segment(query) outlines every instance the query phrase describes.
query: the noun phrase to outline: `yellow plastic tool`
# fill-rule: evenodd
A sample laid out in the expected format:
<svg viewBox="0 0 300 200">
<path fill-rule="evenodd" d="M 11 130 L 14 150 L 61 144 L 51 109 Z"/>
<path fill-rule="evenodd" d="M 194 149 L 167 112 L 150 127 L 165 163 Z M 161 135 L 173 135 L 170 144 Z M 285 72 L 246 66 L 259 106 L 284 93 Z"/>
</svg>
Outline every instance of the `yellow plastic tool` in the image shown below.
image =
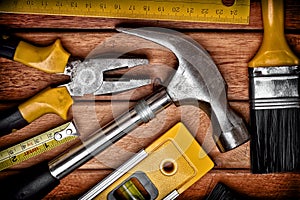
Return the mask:
<svg viewBox="0 0 300 200">
<path fill-rule="evenodd" d="M 123 164 L 122 166 L 127 166 L 127 168 L 120 168 L 116 170 L 116 173 L 124 171 L 127 173 L 125 173 L 111 184 L 102 185 L 109 182 L 116 177 L 114 173 L 98 184 L 81 198 L 83 200 L 96 198 L 100 200 L 105 199 L 111 200 L 116 199 L 162 199 L 168 196 L 170 197 L 174 195 L 177 196 L 182 193 L 214 167 L 214 163 L 212 161 L 188 130 L 182 123 L 178 123 L 148 147 L 128 162 Z M 130 161 L 139 159 L 141 154 L 145 157 L 139 162 L 131 165 Z"/>
<path fill-rule="evenodd" d="M 282 0 L 278 1 L 272 0 L 262 0 L 263 18 L 264 30 L 263 41 L 261 45 L 259 50 L 255 56 L 248 64 L 249 67 L 263 67 L 284 66 L 299 65 L 299 60 L 295 54 L 293 53 L 288 45 L 284 35 L 284 17 L 283 2 Z"/>
</svg>

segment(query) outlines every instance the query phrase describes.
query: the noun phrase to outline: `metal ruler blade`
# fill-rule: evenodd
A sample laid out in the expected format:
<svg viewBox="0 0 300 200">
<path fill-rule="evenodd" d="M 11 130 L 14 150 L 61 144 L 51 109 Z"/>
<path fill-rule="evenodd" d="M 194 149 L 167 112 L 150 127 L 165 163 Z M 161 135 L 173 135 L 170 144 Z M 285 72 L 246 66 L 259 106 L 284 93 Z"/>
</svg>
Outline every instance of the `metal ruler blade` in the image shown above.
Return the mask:
<svg viewBox="0 0 300 200">
<path fill-rule="evenodd" d="M 1 151 L 0 154 L 0 171 L 9 167 L 13 166 L 43 153 L 72 140 L 78 137 L 78 134 L 74 125 L 71 121 L 60 126 L 43 133 L 13 146 Z"/>
<path fill-rule="evenodd" d="M 101 17 L 108 18 L 121 18 L 159 20 L 184 21 L 195 22 L 221 23 L 238 24 L 249 24 L 250 6 L 250 0 L 233 0 L 229 5 L 221 0 L 168 0 L 164 1 L 156 0 L 103 0 L 87 0 L 85 1 L 79 0 L 3 0 L 0 3 L 0 13 L 12 13 L 35 14 L 60 15 L 71 16 Z"/>
</svg>

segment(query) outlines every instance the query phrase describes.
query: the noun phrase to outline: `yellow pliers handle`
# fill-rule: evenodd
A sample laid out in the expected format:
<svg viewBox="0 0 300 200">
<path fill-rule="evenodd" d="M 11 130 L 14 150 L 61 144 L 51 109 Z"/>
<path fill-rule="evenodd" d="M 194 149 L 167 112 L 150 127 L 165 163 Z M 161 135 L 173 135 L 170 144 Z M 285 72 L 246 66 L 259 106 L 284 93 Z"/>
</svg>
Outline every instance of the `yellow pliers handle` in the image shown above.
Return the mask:
<svg viewBox="0 0 300 200">
<path fill-rule="evenodd" d="M 67 119 L 67 114 L 70 107 L 73 103 L 73 101 L 66 87 L 60 87 L 56 88 L 48 88 L 39 93 L 16 108 L 1 113 L 0 118 L 0 135 L 4 135 L 10 133 L 14 130 L 22 128 L 41 116 L 48 113 L 54 113 L 60 115 L 63 119 Z M 38 47 L 8 36 L 3 36 L 0 40 L 0 56 L 5 57 L 14 61 L 17 61 L 31 67 L 50 73 L 63 73 L 70 56 L 70 54 L 64 50 L 59 39 L 58 39 L 51 45 L 44 47 Z"/>
</svg>

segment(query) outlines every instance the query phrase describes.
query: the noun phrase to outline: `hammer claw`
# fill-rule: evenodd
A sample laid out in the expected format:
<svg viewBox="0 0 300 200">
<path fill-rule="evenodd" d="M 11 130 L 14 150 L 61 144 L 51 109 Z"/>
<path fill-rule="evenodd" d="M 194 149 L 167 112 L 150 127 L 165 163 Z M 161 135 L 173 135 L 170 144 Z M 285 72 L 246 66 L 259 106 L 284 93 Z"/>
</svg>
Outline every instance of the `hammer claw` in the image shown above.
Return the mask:
<svg viewBox="0 0 300 200">
<path fill-rule="evenodd" d="M 226 84 L 222 76 L 214 62 L 206 50 L 194 40 L 181 33 L 167 29 L 154 27 L 146 27 L 148 28 L 127 29 L 119 28 L 118 31 L 146 39 L 156 43 L 165 47 L 172 51 L 178 59 L 178 67 L 176 72 L 170 80 L 169 83 L 165 83 L 167 93 L 170 97 L 175 105 L 186 104 L 197 101 L 200 102 L 199 106 L 206 112 L 211 119 L 212 126 L 214 131 L 213 136 L 218 147 L 221 152 L 225 152 L 234 148 L 248 141 L 250 137 L 246 127 L 243 121 L 229 106 L 226 94 Z"/>
</svg>

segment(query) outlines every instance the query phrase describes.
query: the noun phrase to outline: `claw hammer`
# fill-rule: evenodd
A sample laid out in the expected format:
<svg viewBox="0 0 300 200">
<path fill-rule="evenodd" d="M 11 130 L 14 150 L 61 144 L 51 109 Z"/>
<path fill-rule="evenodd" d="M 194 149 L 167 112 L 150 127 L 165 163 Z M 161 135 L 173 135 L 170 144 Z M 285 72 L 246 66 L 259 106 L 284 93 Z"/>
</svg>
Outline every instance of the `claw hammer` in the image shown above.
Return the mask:
<svg viewBox="0 0 300 200">
<path fill-rule="evenodd" d="M 9 177 L 9 179 L 1 182 L 0 187 L 2 191 L 1 195 L 10 199 L 40 199 L 52 190 L 59 184 L 59 180 L 66 176 L 76 169 L 117 141 L 125 135 L 140 125 L 149 121 L 155 117 L 155 115 L 173 103 L 178 106 L 188 104 L 193 100 L 199 101 L 199 106 L 209 114 L 213 128 L 213 136 L 218 147 L 221 152 L 225 152 L 234 148 L 244 143 L 249 140 L 249 135 L 243 120 L 235 113 L 230 108 L 227 102 L 225 83 L 219 71 L 209 55 L 199 44 L 179 33 L 168 29 L 154 27 L 152 28 L 126 29 L 119 28 L 118 31 L 137 36 L 161 45 L 171 50 L 176 56 L 178 60 L 178 67 L 175 73 L 163 89 L 156 92 L 146 99 L 138 101 L 137 105 L 124 114 L 91 135 L 84 144 L 80 143 L 76 145 L 66 152 L 57 157 L 48 163 L 42 163 L 22 172 L 21 174 L 17 174 L 15 178 Z"/>
</svg>

